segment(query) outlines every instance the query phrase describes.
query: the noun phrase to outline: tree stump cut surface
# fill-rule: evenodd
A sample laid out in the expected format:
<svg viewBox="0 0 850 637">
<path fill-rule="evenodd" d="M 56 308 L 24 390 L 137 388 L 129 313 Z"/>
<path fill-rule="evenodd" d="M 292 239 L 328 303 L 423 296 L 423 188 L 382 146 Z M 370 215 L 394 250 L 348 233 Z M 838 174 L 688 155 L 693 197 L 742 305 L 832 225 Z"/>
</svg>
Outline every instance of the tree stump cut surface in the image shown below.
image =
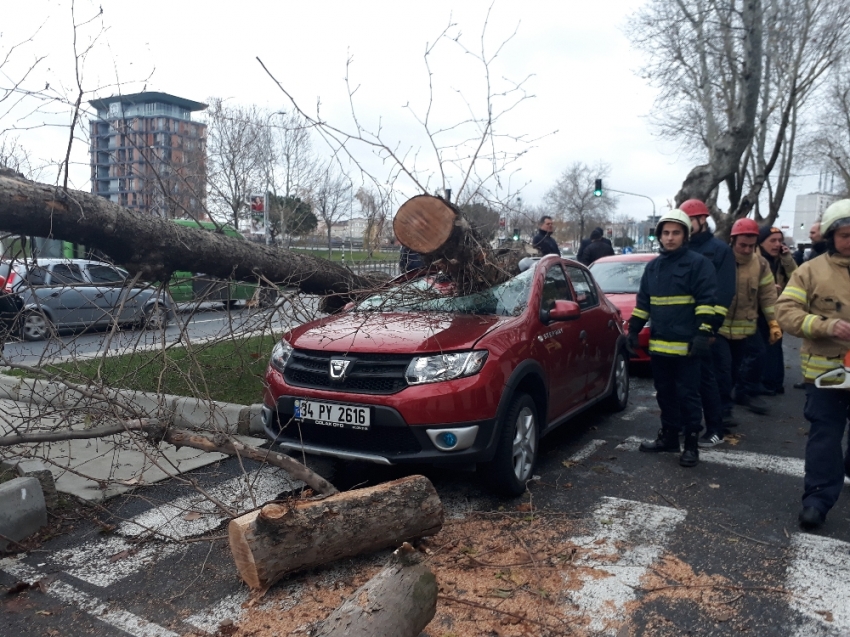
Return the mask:
<svg viewBox="0 0 850 637">
<path fill-rule="evenodd" d="M 400 207 L 393 221 L 393 228 L 396 235 L 403 244 L 417 253 L 426 254 L 434 252 L 446 243 L 454 228 L 457 216 L 453 210 L 441 199 L 426 195 L 419 195 L 410 199 Z"/>
</svg>

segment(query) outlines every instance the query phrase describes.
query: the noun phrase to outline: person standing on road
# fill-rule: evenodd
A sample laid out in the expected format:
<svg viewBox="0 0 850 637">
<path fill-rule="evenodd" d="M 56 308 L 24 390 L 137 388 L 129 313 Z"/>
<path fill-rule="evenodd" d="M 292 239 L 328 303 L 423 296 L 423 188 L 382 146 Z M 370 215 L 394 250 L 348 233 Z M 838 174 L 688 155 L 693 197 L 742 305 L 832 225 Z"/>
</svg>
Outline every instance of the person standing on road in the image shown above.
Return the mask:
<svg viewBox="0 0 850 637">
<path fill-rule="evenodd" d="M 552 236 L 554 229 L 554 224 L 550 215 L 541 217 L 538 230 L 532 240 L 532 247 L 536 248 L 540 256 L 545 256 L 549 254 L 555 254 L 560 256 L 560 250 L 555 240 Z"/>
<path fill-rule="evenodd" d="M 576 260 L 583 264 L 585 250 L 593 243 L 591 238 L 593 234 L 598 231 L 599 234 L 602 238 L 602 242 L 606 243 L 613 248 L 612 244 L 608 238 L 604 236 L 604 232 L 601 227 L 597 227 L 591 232 L 591 237 L 587 237 L 582 239 L 580 245 L 578 252 L 576 254 Z"/>
<path fill-rule="evenodd" d="M 759 311 L 765 316 L 770 330 L 769 343 L 774 343 L 782 337 L 782 332 L 775 318 L 776 290 L 775 281 L 766 260 L 757 253 L 756 246 L 759 234 L 759 227 L 753 219 L 744 218 L 736 221 L 731 230 L 732 249 L 736 262 L 736 293 L 724 322 L 718 331 L 716 355 L 719 372 L 718 380 L 724 417 L 730 420 L 733 404 L 732 391 L 736 392 L 734 402 L 757 414 L 766 414 L 768 410 L 765 401 L 758 396 L 764 346 L 757 332 L 757 323 Z"/>
<path fill-rule="evenodd" d="M 832 203 L 823 213 L 822 224 L 827 250 L 825 254 L 808 261 L 795 271 L 777 303 L 777 315 L 783 329 L 803 339 L 801 359 L 806 395 L 804 414 L 810 425 L 806 447 L 804 488 L 799 523 L 805 530 L 821 527 L 841 493 L 845 472 L 850 473 L 850 456 L 842 457 L 841 445 L 850 414 L 850 390 L 814 386 L 815 379 L 822 374 L 841 367 L 850 347 L 850 198 Z M 841 384 L 844 378 L 826 379 L 823 384 Z"/>
<path fill-rule="evenodd" d="M 715 237 L 708 226 L 709 210 L 703 201 L 691 199 L 682 203 L 680 207 L 689 217 L 691 222 L 691 235 L 688 248 L 703 255 L 714 266 L 717 279 L 717 289 L 715 307 L 715 319 L 713 325 L 716 329 L 724 320 L 735 294 L 736 278 L 735 258 L 730 247 Z M 718 368 L 713 356 L 701 358 L 701 381 L 700 392 L 706 429 L 699 442 L 700 447 L 713 447 L 724 442 L 724 423 L 723 419 L 718 381 Z M 712 354 L 717 347 L 712 343 Z"/>
<path fill-rule="evenodd" d="M 601 229 L 597 228 L 590 235 L 591 242 L 584 250 L 580 262 L 588 266 L 601 257 L 610 256 L 615 254 L 610 242 L 604 241 Z"/>
<path fill-rule="evenodd" d="M 789 247 L 784 242 L 784 236 L 780 228 L 769 226 L 763 226 L 759 232 L 759 251 L 761 255 L 768 263 L 776 284 L 777 295 L 781 294 L 788 282 L 791 275 L 797 268 Z M 765 346 L 760 392 L 765 395 L 784 394 L 784 359 L 782 347 L 782 338 L 771 343 L 770 336 L 770 328 L 767 317 L 760 313 L 758 319 L 758 331 Z"/>
<path fill-rule="evenodd" d="M 655 441 L 641 443 L 640 450 L 646 452 L 680 452 L 679 431 L 684 430 L 684 447 L 678 463 L 685 467 L 695 466 L 699 461 L 698 441 L 702 417 L 700 394 L 700 373 L 703 357 L 709 356 L 716 291 L 716 277 L 713 265 L 701 255 L 688 249 L 688 239 L 691 227 L 690 218 L 678 208 L 663 215 L 655 228 L 661 245 L 660 256 L 648 263 L 642 276 L 635 309 L 629 322 L 628 346 L 636 349 L 640 330 L 650 321 L 649 351 L 657 401 L 661 411 L 661 428 Z"/>
</svg>

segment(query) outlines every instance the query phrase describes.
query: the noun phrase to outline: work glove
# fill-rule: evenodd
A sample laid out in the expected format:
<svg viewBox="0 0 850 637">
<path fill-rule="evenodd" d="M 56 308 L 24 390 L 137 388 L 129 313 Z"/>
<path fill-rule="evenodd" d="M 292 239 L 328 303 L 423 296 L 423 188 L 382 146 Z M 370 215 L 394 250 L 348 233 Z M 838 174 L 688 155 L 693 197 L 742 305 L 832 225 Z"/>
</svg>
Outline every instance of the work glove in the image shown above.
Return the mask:
<svg viewBox="0 0 850 637">
<path fill-rule="evenodd" d="M 782 337 L 783 333 L 781 328 L 776 320 L 772 320 L 768 322 L 769 332 L 769 343 L 772 345 L 779 341 Z"/>
<path fill-rule="evenodd" d="M 711 337 L 707 334 L 699 334 L 693 338 L 690 353 L 693 356 L 708 356 L 710 353 Z"/>
<path fill-rule="evenodd" d="M 638 334 L 630 332 L 628 335 L 626 343 L 626 348 L 629 353 L 633 355 L 637 355 L 638 343 Z"/>
</svg>

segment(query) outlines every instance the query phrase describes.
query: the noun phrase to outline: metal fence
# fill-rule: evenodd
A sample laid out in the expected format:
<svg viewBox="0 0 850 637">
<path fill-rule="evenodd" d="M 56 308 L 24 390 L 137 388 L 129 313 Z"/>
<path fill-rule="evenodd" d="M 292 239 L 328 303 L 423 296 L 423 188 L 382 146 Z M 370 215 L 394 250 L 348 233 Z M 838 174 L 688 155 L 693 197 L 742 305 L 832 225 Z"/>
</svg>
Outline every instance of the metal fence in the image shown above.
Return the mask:
<svg viewBox="0 0 850 637">
<path fill-rule="evenodd" d="M 398 262 L 394 260 L 388 260 L 366 259 L 367 260 L 350 261 L 346 261 L 345 266 L 355 273 L 359 275 L 375 272 L 383 272 L 391 277 L 395 277 L 399 275 L 400 271 Z"/>
</svg>

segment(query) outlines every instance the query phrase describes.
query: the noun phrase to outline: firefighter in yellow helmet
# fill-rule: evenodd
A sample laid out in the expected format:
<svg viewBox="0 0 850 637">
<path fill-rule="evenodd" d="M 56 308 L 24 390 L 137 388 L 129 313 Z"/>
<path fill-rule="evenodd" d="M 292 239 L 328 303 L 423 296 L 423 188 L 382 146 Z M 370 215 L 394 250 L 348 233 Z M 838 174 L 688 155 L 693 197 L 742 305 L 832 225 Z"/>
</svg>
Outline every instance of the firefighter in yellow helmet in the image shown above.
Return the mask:
<svg viewBox="0 0 850 637">
<path fill-rule="evenodd" d="M 826 253 L 807 261 L 794 272 L 777 303 L 777 319 L 784 330 L 803 339 L 801 359 L 806 395 L 804 414 L 810 425 L 806 448 L 804 488 L 799 522 L 804 529 L 814 529 L 824 524 L 827 514 L 836 502 L 842 489 L 845 472 L 850 472 L 847 458 L 842 459 L 841 443 L 850 415 L 850 388 L 829 388 L 829 384 L 847 384 L 841 373 L 823 380 L 823 387 L 816 387 L 815 379 L 825 373 L 843 368 L 845 357 L 850 349 L 850 198 L 830 204 L 822 216 L 821 229 L 828 248 Z"/>
</svg>

